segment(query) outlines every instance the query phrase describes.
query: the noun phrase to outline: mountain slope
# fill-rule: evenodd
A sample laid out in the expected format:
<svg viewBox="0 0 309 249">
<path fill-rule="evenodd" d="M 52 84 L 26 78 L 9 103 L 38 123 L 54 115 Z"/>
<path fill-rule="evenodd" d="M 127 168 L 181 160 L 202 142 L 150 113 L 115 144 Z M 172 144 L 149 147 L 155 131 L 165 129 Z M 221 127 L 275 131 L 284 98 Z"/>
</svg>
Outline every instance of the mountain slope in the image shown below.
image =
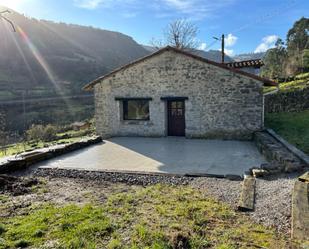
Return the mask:
<svg viewBox="0 0 309 249">
<path fill-rule="evenodd" d="M 262 52 L 258 53 L 248 53 L 240 54 L 233 56 L 233 59 L 236 61 L 250 60 L 259 59 L 263 59 L 264 55 L 265 57 L 265 52 Z"/>
<path fill-rule="evenodd" d="M 19 96 L 20 92 L 26 90 L 27 95 L 36 96 L 36 95 L 71 94 L 80 93 L 83 85 L 89 81 L 120 66 L 150 53 L 132 39 L 132 38 L 121 33 L 103 30 L 95 28 L 33 19 L 12 11 L 12 14 L 6 14 L 15 25 L 17 32 L 13 33 L 9 24 L 0 19 L 0 35 L 1 39 L 0 46 L 0 90 L 8 92 L 7 96 Z"/>
<path fill-rule="evenodd" d="M 221 62 L 221 51 L 215 50 L 210 50 L 208 51 L 200 50 L 197 49 L 192 52 L 193 53 L 197 55 L 207 59 L 210 60 L 217 62 Z M 142 46 L 150 53 L 152 53 L 158 50 L 159 49 L 153 46 L 143 45 Z M 232 58 L 225 54 L 225 62 L 232 62 L 233 60 Z"/>
</svg>

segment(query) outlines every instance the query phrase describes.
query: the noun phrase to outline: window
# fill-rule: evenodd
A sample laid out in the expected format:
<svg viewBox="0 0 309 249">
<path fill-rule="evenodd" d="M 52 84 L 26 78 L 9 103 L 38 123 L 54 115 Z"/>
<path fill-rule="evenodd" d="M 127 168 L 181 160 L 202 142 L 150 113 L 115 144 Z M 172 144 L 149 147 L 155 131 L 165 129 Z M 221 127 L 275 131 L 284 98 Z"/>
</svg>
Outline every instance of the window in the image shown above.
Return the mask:
<svg viewBox="0 0 309 249">
<path fill-rule="evenodd" d="M 144 100 L 123 100 L 123 119 L 126 120 L 149 120 L 149 100 L 146 100 L 142 99 Z"/>
</svg>

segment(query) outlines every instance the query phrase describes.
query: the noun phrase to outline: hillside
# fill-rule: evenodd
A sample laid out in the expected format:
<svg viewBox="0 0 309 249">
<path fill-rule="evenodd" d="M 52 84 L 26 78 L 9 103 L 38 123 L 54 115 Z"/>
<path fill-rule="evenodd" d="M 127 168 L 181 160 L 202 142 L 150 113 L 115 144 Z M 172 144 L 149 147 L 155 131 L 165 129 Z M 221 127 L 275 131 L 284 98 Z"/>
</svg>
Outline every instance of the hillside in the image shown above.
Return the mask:
<svg viewBox="0 0 309 249">
<path fill-rule="evenodd" d="M 33 19 L 12 11 L 7 17 L 14 22 L 17 32 L 12 32 L 11 26 L 5 22 L 0 21 L 0 35 L 1 39 L 0 46 L 0 88 L 2 95 L 9 99 L 20 98 L 21 92 L 25 92 L 27 96 L 39 96 L 59 94 L 75 94 L 81 92 L 81 87 L 89 81 L 113 69 L 149 53 L 143 47 L 138 44 L 130 37 L 120 33 L 90 27 Z"/>
<path fill-rule="evenodd" d="M 238 61 L 248 60 L 259 59 L 263 59 L 264 55 L 265 57 L 265 52 L 262 52 L 258 53 L 245 53 L 236 55 L 232 57 L 233 60 Z"/>
<path fill-rule="evenodd" d="M 300 90 L 305 88 L 309 88 L 309 73 L 302 73 L 304 74 L 299 74 L 294 77 L 294 80 L 288 82 L 280 83 L 279 87 L 280 91 L 291 91 Z"/>
<path fill-rule="evenodd" d="M 299 74 L 293 77 L 293 80 L 292 80 L 285 82 L 279 83 L 279 92 L 289 92 L 299 90 L 301 90 L 305 88 L 309 88 L 309 73 L 302 73 L 304 74 Z M 272 91 L 276 89 L 276 87 L 265 87 L 264 89 L 264 93 L 267 93 Z"/>
<path fill-rule="evenodd" d="M 206 58 L 206 59 L 218 62 L 221 62 L 221 51 L 217 50 L 211 50 L 207 51 L 201 50 L 196 50 L 192 52 L 199 56 Z M 153 46 L 143 45 L 142 46 L 150 53 L 152 53 L 158 50 L 159 49 Z M 225 54 L 225 62 L 232 62 L 233 60 L 231 57 Z"/>
</svg>

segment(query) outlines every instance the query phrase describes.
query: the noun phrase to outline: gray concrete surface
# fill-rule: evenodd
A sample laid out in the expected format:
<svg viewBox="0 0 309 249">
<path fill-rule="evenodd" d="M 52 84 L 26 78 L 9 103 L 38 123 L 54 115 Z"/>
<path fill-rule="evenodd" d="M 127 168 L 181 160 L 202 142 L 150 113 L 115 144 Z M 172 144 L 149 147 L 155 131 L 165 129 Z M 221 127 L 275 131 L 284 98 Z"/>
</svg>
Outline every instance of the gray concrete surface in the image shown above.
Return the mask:
<svg viewBox="0 0 309 249">
<path fill-rule="evenodd" d="M 159 138 L 116 137 L 111 139 L 105 140 L 100 144 L 96 145 L 40 163 L 38 166 L 43 167 L 71 168 L 92 170 L 153 172 L 177 174 L 205 174 L 224 175 L 228 174 L 243 175 L 245 171 L 252 167 L 260 166 L 260 164 L 266 162 L 253 143 L 245 141 L 229 141 L 213 140 L 189 139 L 173 137 Z"/>
</svg>

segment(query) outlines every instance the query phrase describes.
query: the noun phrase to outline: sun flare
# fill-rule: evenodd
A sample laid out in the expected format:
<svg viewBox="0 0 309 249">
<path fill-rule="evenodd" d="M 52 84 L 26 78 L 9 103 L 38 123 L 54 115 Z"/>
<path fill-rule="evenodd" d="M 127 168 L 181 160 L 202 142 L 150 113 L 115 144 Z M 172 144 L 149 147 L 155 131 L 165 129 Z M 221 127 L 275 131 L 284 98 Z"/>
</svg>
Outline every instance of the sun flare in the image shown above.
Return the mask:
<svg viewBox="0 0 309 249">
<path fill-rule="evenodd" d="M 11 9 L 15 10 L 19 9 L 24 1 L 22 0 L 0 0 L 0 7 L 5 6 L 3 7 L 7 7 Z"/>
</svg>

